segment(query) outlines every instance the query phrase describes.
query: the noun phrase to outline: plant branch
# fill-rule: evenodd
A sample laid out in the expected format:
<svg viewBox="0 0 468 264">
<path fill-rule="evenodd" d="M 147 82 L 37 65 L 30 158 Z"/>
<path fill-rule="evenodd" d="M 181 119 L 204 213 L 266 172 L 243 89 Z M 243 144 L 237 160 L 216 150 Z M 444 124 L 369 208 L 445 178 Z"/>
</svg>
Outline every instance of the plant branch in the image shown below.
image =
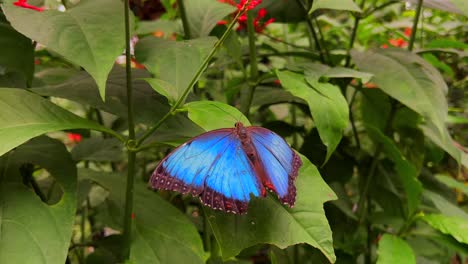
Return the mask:
<svg viewBox="0 0 468 264">
<path fill-rule="evenodd" d="M 306 22 L 308 27 L 309 35 L 309 41 L 311 45 L 314 41 L 317 51 L 318 49 L 320 61 L 325 64 L 325 56 L 319 40 L 316 32 L 315 31 L 311 20 L 307 14 L 308 13 L 308 9 L 304 2 L 301 0 L 296 0 L 297 4 L 302 8 L 306 15 Z M 313 3 L 314 2 L 310 3 L 313 4 Z"/>
<path fill-rule="evenodd" d="M 186 12 L 184 0 L 177 0 L 177 4 L 179 8 L 180 16 L 183 24 L 184 32 L 184 38 L 187 39 L 191 39 L 191 31 L 190 26 Z"/>
<path fill-rule="evenodd" d="M 355 15 L 355 19 L 351 35 L 350 40 L 348 47 L 346 60 L 345 65 L 345 67 L 350 67 L 351 57 L 350 53 L 354 46 L 356 38 L 359 25 L 361 18 L 362 18 L 361 15 Z M 361 4 L 360 5 L 361 10 L 364 10 L 365 0 L 362 0 Z"/>
<path fill-rule="evenodd" d="M 363 17 L 367 17 L 372 14 L 379 10 L 383 9 L 391 5 L 399 3 L 400 3 L 401 5 L 402 1 L 390 1 L 373 8 L 368 10 L 364 13 Z"/>
<path fill-rule="evenodd" d="M 125 11 L 125 30 L 126 52 L 126 75 L 127 83 L 126 81 L 127 102 L 128 134 L 129 132 L 128 140 L 126 144 L 128 155 L 128 163 L 126 183 L 125 205 L 125 209 L 123 217 L 123 255 L 125 259 L 128 259 L 130 255 L 130 251 L 132 236 L 132 223 L 133 203 L 135 164 L 136 154 L 132 148 L 135 142 L 134 107 L 132 83 L 131 59 L 130 38 L 130 25 L 129 2 L 126 0 L 124 5 Z"/>
<path fill-rule="evenodd" d="M 208 65 L 210 61 L 227 38 L 232 30 L 238 19 L 246 10 L 246 5 L 234 18 L 228 26 L 226 30 L 222 36 L 215 44 L 213 48 L 208 55 L 204 60 L 200 66 L 190 82 L 184 91 L 182 95 L 172 106 L 169 112 L 165 115 L 152 127 L 141 136 L 136 142 L 135 147 L 137 148 L 150 136 L 172 115 L 176 113 L 178 109 L 183 103 L 194 85 L 198 80 L 205 69 Z"/>
<path fill-rule="evenodd" d="M 256 48 L 256 37 L 255 33 L 253 11 L 247 11 L 247 27 L 249 43 L 250 72 L 250 76 L 248 79 L 248 84 L 247 97 L 241 103 L 241 111 L 248 119 L 249 115 L 249 112 L 255 90 L 258 77 L 257 53 Z"/>
<path fill-rule="evenodd" d="M 359 149 L 361 148 L 359 136 L 357 130 L 355 123 L 354 115 L 352 109 L 352 107 L 355 101 L 357 93 L 360 90 L 356 89 L 355 89 L 350 102 L 349 109 L 350 119 L 352 127 L 353 134 L 358 148 Z"/>
<path fill-rule="evenodd" d="M 419 18 L 420 18 L 422 8 L 423 4 L 423 0 L 418 0 L 418 2 L 416 12 L 413 23 L 412 30 L 408 46 L 408 50 L 411 51 L 413 51 L 414 44 L 417 30 Z"/>
</svg>

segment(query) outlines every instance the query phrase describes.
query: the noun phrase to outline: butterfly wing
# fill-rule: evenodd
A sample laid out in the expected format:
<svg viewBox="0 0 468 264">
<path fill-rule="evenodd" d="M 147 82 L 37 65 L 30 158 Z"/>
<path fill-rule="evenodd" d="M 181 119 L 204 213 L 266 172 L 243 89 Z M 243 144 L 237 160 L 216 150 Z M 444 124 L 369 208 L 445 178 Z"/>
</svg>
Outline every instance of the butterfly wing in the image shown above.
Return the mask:
<svg viewBox="0 0 468 264">
<path fill-rule="evenodd" d="M 294 183 L 298 173 L 298 170 L 302 164 L 300 157 L 296 154 L 282 137 L 267 129 L 260 127 L 248 127 L 250 137 L 255 148 L 262 167 L 262 182 L 267 188 L 277 193 L 281 201 L 289 206 L 293 206 L 295 202 L 296 190 Z"/>
<path fill-rule="evenodd" d="M 245 213 L 251 194 L 258 197 L 265 194 L 260 180 L 256 175 L 252 165 L 242 148 L 241 143 L 234 129 L 220 129 L 205 133 L 183 144 L 162 160 L 155 170 L 150 180 L 151 186 L 155 189 L 162 189 L 180 192 L 184 194 L 190 193 L 194 196 L 199 196 L 203 203 L 213 208 L 236 213 Z"/>
</svg>

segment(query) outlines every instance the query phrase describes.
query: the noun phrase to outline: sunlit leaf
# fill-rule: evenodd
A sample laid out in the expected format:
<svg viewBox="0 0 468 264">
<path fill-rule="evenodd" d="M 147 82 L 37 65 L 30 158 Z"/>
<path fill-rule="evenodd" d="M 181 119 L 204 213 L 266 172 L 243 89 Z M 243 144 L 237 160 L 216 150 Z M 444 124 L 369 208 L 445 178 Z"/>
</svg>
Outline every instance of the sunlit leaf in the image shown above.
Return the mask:
<svg viewBox="0 0 468 264">
<path fill-rule="evenodd" d="M 394 235 L 384 234 L 379 242 L 379 245 L 377 253 L 378 255 L 377 264 L 392 264 L 396 263 L 407 264 L 416 264 L 416 260 L 412 248 L 408 245 L 406 241 Z"/>
<path fill-rule="evenodd" d="M 185 107 L 188 111 L 188 117 L 195 123 L 207 131 L 215 129 L 224 128 L 233 128 L 236 122 L 242 122 L 246 126 L 250 126 L 250 122 L 240 111 L 233 107 L 229 105 L 220 102 L 212 101 L 195 101 L 195 102 L 186 103 Z"/>
<path fill-rule="evenodd" d="M 357 12 L 362 12 L 362 10 L 355 4 L 353 0 L 314 0 L 311 8 L 309 14 L 313 13 L 315 10 L 320 9 L 326 9 L 345 10 Z"/>
<path fill-rule="evenodd" d="M 468 244 L 468 221 L 462 218 L 450 216 L 446 216 L 441 214 L 431 214 L 423 216 L 422 219 L 429 224 L 434 228 L 445 234 L 451 235 L 458 241 L 465 244 Z"/>
</svg>

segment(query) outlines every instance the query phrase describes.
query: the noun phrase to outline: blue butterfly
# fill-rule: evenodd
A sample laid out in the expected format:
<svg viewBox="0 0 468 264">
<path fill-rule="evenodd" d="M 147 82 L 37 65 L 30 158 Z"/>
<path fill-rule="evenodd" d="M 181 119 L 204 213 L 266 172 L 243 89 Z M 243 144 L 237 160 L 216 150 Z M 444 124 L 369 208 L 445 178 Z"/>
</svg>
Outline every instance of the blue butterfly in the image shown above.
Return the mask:
<svg viewBox="0 0 468 264">
<path fill-rule="evenodd" d="M 295 204 L 296 190 L 294 183 L 299 169 L 302 164 L 300 157 L 292 150 L 285 140 L 270 130 L 260 127 L 244 127 L 242 123 L 237 122 L 234 128 L 223 128 L 204 133 L 179 146 L 160 162 L 151 176 L 150 184 L 153 189 L 161 189 L 174 191 L 199 197 L 204 204 L 214 209 L 241 214 L 246 212 L 250 196 L 265 197 L 267 189 L 277 194 L 281 202 L 291 207 Z"/>
</svg>

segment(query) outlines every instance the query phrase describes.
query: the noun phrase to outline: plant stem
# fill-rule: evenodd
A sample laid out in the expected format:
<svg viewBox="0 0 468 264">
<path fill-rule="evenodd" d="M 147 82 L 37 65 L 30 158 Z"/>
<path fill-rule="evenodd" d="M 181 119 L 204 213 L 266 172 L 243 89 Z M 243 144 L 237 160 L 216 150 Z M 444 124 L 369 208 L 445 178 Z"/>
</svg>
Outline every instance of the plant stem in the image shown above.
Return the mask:
<svg viewBox="0 0 468 264">
<path fill-rule="evenodd" d="M 177 0 L 177 4 L 179 8 L 180 16 L 183 24 L 184 32 L 184 38 L 187 39 L 191 39 L 191 31 L 186 12 L 184 0 Z"/>
<path fill-rule="evenodd" d="M 176 113 L 178 109 L 184 102 L 191 89 L 198 80 L 205 69 L 208 65 L 210 61 L 227 38 L 232 30 L 238 19 L 245 11 L 246 7 L 243 8 L 234 18 L 231 22 L 222 36 L 215 44 L 213 48 L 208 55 L 204 60 L 198 69 L 196 73 L 188 85 L 179 99 L 174 103 L 169 112 L 160 119 L 155 125 L 145 132 L 143 136 L 137 140 L 135 146 L 137 150 L 140 145 L 150 136 L 172 115 Z"/>
<path fill-rule="evenodd" d="M 126 145 L 128 154 L 128 163 L 126 185 L 125 207 L 123 223 L 123 255 L 125 259 L 129 259 L 132 235 L 132 222 L 133 202 L 134 182 L 135 166 L 136 152 L 134 152 L 132 148 L 135 140 L 135 126 L 133 117 L 134 115 L 134 104 L 133 99 L 132 78 L 131 64 L 130 41 L 130 28 L 129 1 L 125 0 L 125 30 L 126 52 L 126 75 L 127 81 L 126 85 L 127 99 L 128 129 L 129 137 Z"/>
<path fill-rule="evenodd" d="M 359 149 L 361 148 L 359 136 L 357 130 L 355 123 L 354 115 L 352 109 L 357 93 L 360 90 L 356 89 L 355 89 L 350 102 L 349 107 L 350 120 L 351 122 L 353 134 L 358 148 Z"/>
<path fill-rule="evenodd" d="M 354 46 L 360 21 L 361 20 L 361 16 L 359 15 L 355 15 L 355 19 L 354 24 L 351 35 L 349 45 L 348 44 L 347 56 L 345 64 L 345 67 L 350 67 L 351 57 L 350 53 Z M 366 0 L 363 0 L 361 3 L 360 7 L 362 11 L 364 9 L 365 1 Z"/>
<path fill-rule="evenodd" d="M 423 0 L 418 0 L 418 2 L 415 16 L 414 18 L 412 30 L 409 42 L 408 49 L 409 51 L 413 51 L 414 44 L 415 40 L 418 23 L 420 17 L 423 4 Z"/>
<path fill-rule="evenodd" d="M 311 20 L 307 14 L 308 12 L 308 8 L 305 3 L 304 4 L 302 0 L 296 0 L 297 4 L 302 8 L 306 15 L 306 22 L 308 27 L 309 35 L 309 41 L 312 46 L 313 41 L 314 42 L 316 48 L 319 53 L 320 62 L 325 63 L 325 56 L 323 51 L 319 40 L 315 31 Z M 312 0 L 310 5 L 314 4 Z"/>
<path fill-rule="evenodd" d="M 257 53 L 256 48 L 256 37 L 255 33 L 253 11 L 247 11 L 247 27 L 249 43 L 250 72 L 250 77 L 248 80 L 249 86 L 248 84 L 247 97 L 241 103 L 241 111 L 248 119 L 249 115 L 249 112 L 255 90 L 258 77 Z"/>
</svg>

